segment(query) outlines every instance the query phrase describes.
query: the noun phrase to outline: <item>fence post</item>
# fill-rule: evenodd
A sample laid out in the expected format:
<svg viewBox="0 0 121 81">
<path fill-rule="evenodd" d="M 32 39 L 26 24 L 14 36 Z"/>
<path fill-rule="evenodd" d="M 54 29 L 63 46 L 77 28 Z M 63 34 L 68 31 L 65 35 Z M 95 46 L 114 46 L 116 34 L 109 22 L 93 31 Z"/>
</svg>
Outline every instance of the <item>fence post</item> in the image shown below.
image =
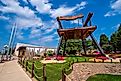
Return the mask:
<svg viewBox="0 0 121 81">
<path fill-rule="evenodd" d="M 47 81 L 46 72 L 46 64 L 43 64 L 43 81 Z"/>
<path fill-rule="evenodd" d="M 73 69 L 73 63 L 72 65 L 72 71 Z"/>
<path fill-rule="evenodd" d="M 34 61 L 32 64 L 32 71 L 31 76 L 33 79 L 34 75 Z"/>
<path fill-rule="evenodd" d="M 69 68 L 71 65 L 69 61 L 69 63 Z"/>
<path fill-rule="evenodd" d="M 26 70 L 27 72 L 28 61 L 27 59 L 26 62 Z"/>
<path fill-rule="evenodd" d="M 121 59 L 120 62 L 121 64 Z"/>
<path fill-rule="evenodd" d="M 73 63 L 74 65 L 74 61 L 73 59 Z"/>
<path fill-rule="evenodd" d="M 62 81 L 66 81 L 66 78 L 64 74 L 65 73 L 65 69 L 63 69 L 62 72 Z"/>
<path fill-rule="evenodd" d="M 104 59 L 102 59 L 103 64 L 104 63 Z"/>
<path fill-rule="evenodd" d="M 86 63 L 86 59 L 85 57 L 85 61 Z"/>
<path fill-rule="evenodd" d="M 77 64 L 78 62 L 78 57 L 77 59 Z"/>
<path fill-rule="evenodd" d="M 96 62 L 95 58 L 94 61 L 95 62 Z"/>
<path fill-rule="evenodd" d="M 112 64 L 112 60 L 111 58 L 111 62 Z"/>
<path fill-rule="evenodd" d="M 21 56 L 20 63 L 22 66 L 22 58 Z"/>
<path fill-rule="evenodd" d="M 22 66 L 24 69 L 24 59 L 22 62 Z"/>
</svg>

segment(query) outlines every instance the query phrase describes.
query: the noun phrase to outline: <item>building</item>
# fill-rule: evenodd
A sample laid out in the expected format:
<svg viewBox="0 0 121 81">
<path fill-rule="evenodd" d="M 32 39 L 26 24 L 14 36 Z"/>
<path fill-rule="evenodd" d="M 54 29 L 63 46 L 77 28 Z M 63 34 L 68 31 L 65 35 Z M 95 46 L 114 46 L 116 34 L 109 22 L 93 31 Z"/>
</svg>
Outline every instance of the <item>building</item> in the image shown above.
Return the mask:
<svg viewBox="0 0 121 81">
<path fill-rule="evenodd" d="M 32 57 L 36 55 L 38 55 L 43 56 L 45 52 L 46 53 L 48 51 L 56 52 L 56 49 L 54 48 L 49 48 L 41 46 L 39 46 L 28 44 L 21 43 L 17 43 L 15 51 L 15 55 L 18 56 L 30 56 L 28 57 L 32 56 Z"/>
<path fill-rule="evenodd" d="M 22 55 L 23 51 L 25 53 L 29 52 L 33 52 L 38 55 L 43 54 L 41 53 L 45 52 L 46 48 L 41 46 L 39 46 L 28 44 L 21 43 L 17 43 L 15 51 L 15 55 L 18 56 L 19 54 Z M 20 51 L 19 52 L 19 50 L 20 50 Z"/>
</svg>

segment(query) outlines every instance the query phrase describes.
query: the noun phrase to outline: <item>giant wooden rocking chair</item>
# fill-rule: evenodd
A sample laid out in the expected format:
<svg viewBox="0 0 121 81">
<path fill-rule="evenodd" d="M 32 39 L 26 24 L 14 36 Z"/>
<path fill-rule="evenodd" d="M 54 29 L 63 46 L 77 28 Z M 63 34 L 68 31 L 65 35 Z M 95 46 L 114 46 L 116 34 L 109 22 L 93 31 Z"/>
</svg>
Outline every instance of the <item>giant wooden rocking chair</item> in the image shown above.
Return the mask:
<svg viewBox="0 0 121 81">
<path fill-rule="evenodd" d="M 97 47 L 101 54 L 105 55 L 101 47 L 100 47 L 92 34 L 96 29 L 97 27 L 96 26 L 92 26 L 91 22 L 91 18 L 93 14 L 93 13 L 90 12 L 87 17 L 85 21 L 83 21 L 83 17 L 85 17 L 81 14 L 76 16 L 63 16 L 57 17 L 57 20 L 59 25 L 59 29 L 57 29 L 58 35 L 59 33 L 60 39 L 59 44 L 57 50 L 57 54 L 59 54 L 61 43 L 62 45 L 62 40 L 65 40 L 64 46 L 63 55 L 65 55 L 66 41 L 69 39 L 82 39 L 82 44 L 84 51 L 85 55 L 86 54 L 85 43 L 85 39 L 89 36 L 90 36 L 92 40 Z M 82 19 L 82 23 L 83 23 L 82 27 L 78 27 L 66 29 L 63 28 L 61 22 L 63 20 L 67 21 L 79 19 L 79 18 Z M 88 25 L 89 22 L 89 27 Z"/>
</svg>

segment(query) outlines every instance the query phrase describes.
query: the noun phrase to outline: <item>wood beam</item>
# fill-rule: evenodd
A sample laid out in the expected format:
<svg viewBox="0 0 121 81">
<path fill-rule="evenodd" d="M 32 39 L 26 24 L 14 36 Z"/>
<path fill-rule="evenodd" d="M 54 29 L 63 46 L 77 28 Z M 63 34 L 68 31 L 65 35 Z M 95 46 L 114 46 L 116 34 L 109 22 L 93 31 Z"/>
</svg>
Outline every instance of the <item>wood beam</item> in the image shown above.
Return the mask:
<svg viewBox="0 0 121 81">
<path fill-rule="evenodd" d="M 59 19 L 59 17 L 55 18 L 57 19 L 59 25 L 59 29 L 63 29 L 61 22 Z"/>
<path fill-rule="evenodd" d="M 61 16 L 57 18 L 60 20 L 67 20 L 65 21 L 74 20 L 80 18 L 81 18 L 85 17 L 81 14 L 80 15 L 74 16 Z"/>
<path fill-rule="evenodd" d="M 65 56 L 65 52 L 66 46 L 67 39 L 66 41 L 65 39 L 64 44 L 63 56 Z"/>
<path fill-rule="evenodd" d="M 86 39 L 82 39 L 82 44 L 85 55 L 87 54 L 86 51 L 85 40 Z"/>
<path fill-rule="evenodd" d="M 83 22 L 83 27 L 87 26 L 87 25 L 91 18 L 93 14 L 94 13 L 90 12 L 87 17 L 84 23 Z"/>
</svg>

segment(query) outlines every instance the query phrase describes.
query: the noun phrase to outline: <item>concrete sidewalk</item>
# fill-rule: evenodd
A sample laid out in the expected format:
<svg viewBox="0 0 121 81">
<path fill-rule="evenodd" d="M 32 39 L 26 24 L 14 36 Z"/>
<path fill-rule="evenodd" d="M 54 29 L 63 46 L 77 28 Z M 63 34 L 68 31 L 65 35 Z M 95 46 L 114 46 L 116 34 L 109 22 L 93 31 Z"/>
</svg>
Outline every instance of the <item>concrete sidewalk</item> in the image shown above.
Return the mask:
<svg viewBox="0 0 121 81">
<path fill-rule="evenodd" d="M 28 76 L 19 65 L 18 66 L 17 60 L 13 60 L 13 61 L 6 62 L 4 63 L 0 63 L 0 81 L 32 81 Z"/>
</svg>

